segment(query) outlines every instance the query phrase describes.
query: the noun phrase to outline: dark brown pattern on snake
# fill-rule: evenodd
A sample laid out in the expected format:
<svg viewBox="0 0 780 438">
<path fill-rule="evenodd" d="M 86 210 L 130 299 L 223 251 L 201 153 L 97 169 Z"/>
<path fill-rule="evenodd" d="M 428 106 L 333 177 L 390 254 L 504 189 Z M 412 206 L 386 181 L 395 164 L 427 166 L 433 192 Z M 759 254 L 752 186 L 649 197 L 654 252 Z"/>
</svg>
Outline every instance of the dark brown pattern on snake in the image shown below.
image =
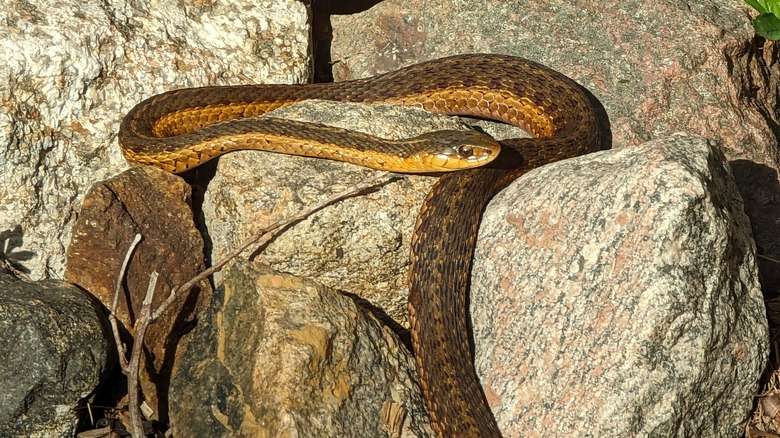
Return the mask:
<svg viewBox="0 0 780 438">
<path fill-rule="evenodd" d="M 488 165 L 445 174 L 430 191 L 422 207 L 413 236 L 410 260 L 410 327 L 418 371 L 434 429 L 440 437 L 501 437 L 474 368 L 468 322 L 467 298 L 473 254 L 482 211 L 493 196 L 528 170 L 551 162 L 598 150 L 600 144 L 597 120 L 587 97 L 572 80 L 546 67 L 520 58 L 496 55 L 461 55 L 423 63 L 372 78 L 331 84 L 295 85 L 260 85 L 179 90 L 156 96 L 136 106 L 124 120 L 120 129 L 120 145 L 130 161 L 155 165 L 178 173 L 232 149 L 257 148 L 285 152 L 284 148 L 299 148 L 294 153 L 339 159 L 351 152 L 326 149 L 341 142 L 360 148 L 367 137 L 351 137 L 348 131 L 331 129 L 311 131 L 296 122 L 276 128 L 254 116 L 278 107 L 312 98 L 342 101 L 396 103 L 418 106 L 435 113 L 483 117 L 522 127 L 537 138 L 502 140 L 500 156 Z M 286 136 L 302 129 L 308 138 L 286 146 Z M 393 154 L 391 145 L 382 144 L 376 153 Z M 377 167 L 359 162 L 363 156 L 353 154 L 351 162 Z M 397 152 L 402 159 L 411 152 Z M 255 135 L 262 138 L 242 143 Z M 256 128 L 265 133 L 254 134 Z"/>
</svg>

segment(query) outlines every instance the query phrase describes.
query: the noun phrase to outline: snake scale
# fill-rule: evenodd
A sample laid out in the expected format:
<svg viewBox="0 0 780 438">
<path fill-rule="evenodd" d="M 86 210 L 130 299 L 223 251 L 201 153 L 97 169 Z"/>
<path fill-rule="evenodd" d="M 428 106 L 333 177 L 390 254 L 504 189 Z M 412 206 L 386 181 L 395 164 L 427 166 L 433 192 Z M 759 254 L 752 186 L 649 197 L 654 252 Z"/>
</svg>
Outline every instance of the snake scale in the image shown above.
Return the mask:
<svg viewBox="0 0 780 438">
<path fill-rule="evenodd" d="M 257 149 L 340 160 L 374 168 L 399 172 L 445 172 L 425 198 L 414 230 L 410 252 L 409 299 L 410 332 L 421 385 L 435 432 L 441 437 L 500 437 L 501 433 L 488 404 L 474 368 L 467 307 L 473 253 L 482 212 L 491 198 L 515 179 L 534 167 L 597 150 L 600 146 L 599 130 L 595 111 L 586 95 L 574 81 L 547 67 L 525 59 L 499 55 L 477 54 L 453 56 L 425 62 L 371 78 L 325 84 L 220 86 L 176 90 L 151 97 L 131 110 L 121 123 L 119 138 L 121 149 L 130 162 L 155 165 L 172 172 L 182 172 L 229 151 L 239 149 Z M 435 113 L 481 117 L 519 126 L 535 137 L 495 141 L 481 133 L 466 134 L 443 131 L 397 142 L 331 127 L 256 116 L 307 99 L 376 103 L 394 103 L 416 106 Z"/>
</svg>

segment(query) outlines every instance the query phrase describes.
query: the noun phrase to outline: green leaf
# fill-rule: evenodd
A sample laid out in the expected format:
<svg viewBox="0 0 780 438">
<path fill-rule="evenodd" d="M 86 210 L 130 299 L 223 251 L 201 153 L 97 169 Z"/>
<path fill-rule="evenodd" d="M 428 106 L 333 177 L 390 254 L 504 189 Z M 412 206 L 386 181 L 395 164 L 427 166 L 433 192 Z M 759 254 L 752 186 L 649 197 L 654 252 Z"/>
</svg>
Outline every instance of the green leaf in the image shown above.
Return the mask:
<svg viewBox="0 0 780 438">
<path fill-rule="evenodd" d="M 767 0 L 745 0 L 745 2 L 755 9 L 761 14 L 764 14 L 769 12 L 767 8 L 765 6 L 765 1 Z"/>
<path fill-rule="evenodd" d="M 770 13 L 774 14 L 776 16 L 780 17 L 780 0 L 745 0 L 745 2 L 755 9 L 761 14 Z"/>
<path fill-rule="evenodd" d="M 763 13 L 753 20 L 753 25 L 756 32 L 760 35 L 770 40 L 780 40 L 780 18 L 770 13 Z"/>
<path fill-rule="evenodd" d="M 766 7 L 767 11 L 771 13 L 777 17 L 780 18 L 780 0 L 758 0 L 764 2 Z"/>
</svg>

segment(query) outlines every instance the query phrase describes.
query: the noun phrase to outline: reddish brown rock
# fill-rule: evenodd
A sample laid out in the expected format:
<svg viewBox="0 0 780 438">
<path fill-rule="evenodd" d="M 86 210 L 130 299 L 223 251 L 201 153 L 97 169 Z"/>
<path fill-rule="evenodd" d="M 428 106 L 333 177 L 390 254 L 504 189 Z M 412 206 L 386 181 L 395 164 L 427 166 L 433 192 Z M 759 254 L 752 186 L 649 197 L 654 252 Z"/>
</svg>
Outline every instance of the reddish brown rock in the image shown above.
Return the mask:
<svg viewBox="0 0 780 438">
<path fill-rule="evenodd" d="M 122 325 L 131 333 L 148 286 L 150 275 L 154 270 L 159 273 L 153 304 L 153 309 L 166 299 L 172 287 L 182 284 L 204 269 L 202 237 L 195 227 L 190 204 L 191 189 L 181 178 L 151 167 L 136 167 L 92 187 L 85 199 L 67 253 L 66 279 L 92 293 L 107 307 L 111 306 L 116 283 L 122 261 L 135 235 L 142 234 L 142 240 L 133 252 L 121 290 L 117 315 Z M 167 414 L 167 391 L 173 362 L 180 347 L 180 337 L 193 326 L 197 314 L 210 295 L 210 285 L 205 281 L 178 299 L 170 311 L 149 328 L 145 337 L 143 359 L 148 362 L 141 366 L 142 388 L 148 404 L 154 408 L 158 419 L 165 421 Z"/>
</svg>

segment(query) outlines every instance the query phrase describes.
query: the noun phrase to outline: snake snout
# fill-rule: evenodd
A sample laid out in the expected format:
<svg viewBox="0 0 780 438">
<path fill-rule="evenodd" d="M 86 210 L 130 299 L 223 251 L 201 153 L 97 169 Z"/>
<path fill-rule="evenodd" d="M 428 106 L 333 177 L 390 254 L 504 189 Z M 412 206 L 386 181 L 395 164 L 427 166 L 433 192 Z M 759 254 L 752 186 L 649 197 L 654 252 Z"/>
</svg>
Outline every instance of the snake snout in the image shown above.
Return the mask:
<svg viewBox="0 0 780 438">
<path fill-rule="evenodd" d="M 422 135 L 432 145 L 429 149 L 421 151 L 419 159 L 430 171 L 439 172 L 453 171 L 467 169 L 484 165 L 495 159 L 500 151 L 500 146 L 498 142 L 487 134 L 475 131 L 438 131 Z"/>
</svg>

